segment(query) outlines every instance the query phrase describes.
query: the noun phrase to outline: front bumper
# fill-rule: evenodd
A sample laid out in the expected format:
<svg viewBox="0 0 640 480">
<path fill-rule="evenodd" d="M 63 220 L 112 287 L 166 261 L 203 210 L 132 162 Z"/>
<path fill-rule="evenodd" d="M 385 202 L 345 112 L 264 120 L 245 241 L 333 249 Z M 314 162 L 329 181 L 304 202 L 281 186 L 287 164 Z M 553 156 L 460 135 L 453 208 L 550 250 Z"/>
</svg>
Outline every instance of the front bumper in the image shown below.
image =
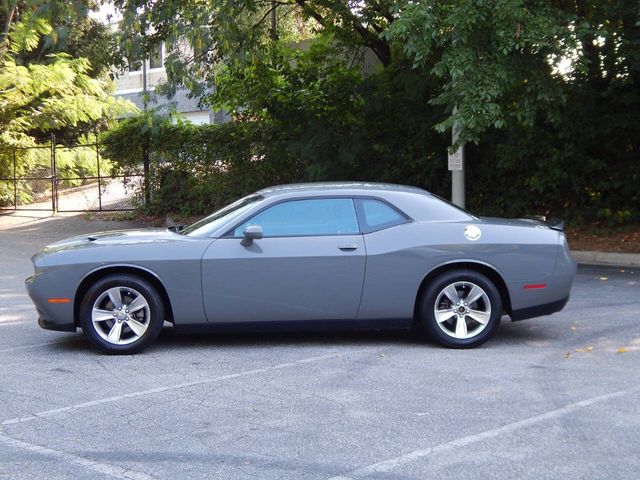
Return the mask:
<svg viewBox="0 0 640 480">
<path fill-rule="evenodd" d="M 28 294 L 35 306 L 39 316 L 38 323 L 41 328 L 50 330 L 72 332 L 77 330 L 74 320 L 73 300 L 67 303 L 51 303 L 47 300 L 51 297 L 65 297 L 64 292 L 59 291 L 60 285 L 53 281 L 46 272 L 40 271 L 26 278 L 25 283 L 26 289 Z"/>
<path fill-rule="evenodd" d="M 78 329 L 74 323 L 64 323 L 62 324 L 50 321 L 45 318 L 40 316 L 38 320 L 38 325 L 42 328 L 48 330 L 70 332 L 74 332 Z"/>
</svg>

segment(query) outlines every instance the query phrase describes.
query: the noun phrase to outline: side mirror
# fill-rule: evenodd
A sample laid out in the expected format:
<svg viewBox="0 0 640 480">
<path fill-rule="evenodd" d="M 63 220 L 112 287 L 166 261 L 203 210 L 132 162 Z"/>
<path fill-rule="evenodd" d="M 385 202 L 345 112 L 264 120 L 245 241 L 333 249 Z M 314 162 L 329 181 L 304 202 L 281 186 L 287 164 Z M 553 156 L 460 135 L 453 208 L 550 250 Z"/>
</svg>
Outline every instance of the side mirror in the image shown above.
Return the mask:
<svg viewBox="0 0 640 480">
<path fill-rule="evenodd" d="M 248 225 L 243 232 L 243 238 L 240 244 L 246 247 L 250 246 L 253 242 L 253 240 L 262 239 L 263 237 L 263 231 L 261 225 Z"/>
</svg>

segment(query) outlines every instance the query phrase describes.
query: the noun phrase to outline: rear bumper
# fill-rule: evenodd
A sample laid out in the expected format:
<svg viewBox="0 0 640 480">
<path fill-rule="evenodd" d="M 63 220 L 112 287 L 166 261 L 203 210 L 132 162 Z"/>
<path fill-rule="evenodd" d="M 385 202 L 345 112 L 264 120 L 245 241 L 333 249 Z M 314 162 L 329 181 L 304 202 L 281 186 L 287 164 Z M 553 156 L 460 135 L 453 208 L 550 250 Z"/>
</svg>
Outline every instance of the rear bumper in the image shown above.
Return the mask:
<svg viewBox="0 0 640 480">
<path fill-rule="evenodd" d="M 550 315 L 563 309 L 569 300 L 569 296 L 568 296 L 560 300 L 545 304 L 521 309 L 513 311 L 510 316 L 513 321 L 516 321 L 543 316 Z"/>
</svg>

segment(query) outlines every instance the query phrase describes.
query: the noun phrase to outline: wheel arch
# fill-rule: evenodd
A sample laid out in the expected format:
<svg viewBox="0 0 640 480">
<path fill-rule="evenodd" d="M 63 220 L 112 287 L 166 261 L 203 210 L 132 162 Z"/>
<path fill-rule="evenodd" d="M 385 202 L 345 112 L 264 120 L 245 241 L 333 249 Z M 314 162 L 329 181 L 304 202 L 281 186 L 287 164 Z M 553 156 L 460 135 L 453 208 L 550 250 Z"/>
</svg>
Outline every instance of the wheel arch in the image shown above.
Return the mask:
<svg viewBox="0 0 640 480">
<path fill-rule="evenodd" d="M 108 275 L 119 274 L 129 274 L 137 276 L 149 282 L 158 292 L 161 296 L 167 321 L 173 322 L 173 314 L 169 296 L 163 283 L 155 273 L 145 268 L 135 265 L 121 264 L 123 265 L 110 265 L 97 268 L 85 275 L 77 287 L 74 299 L 74 322 L 78 327 L 79 323 L 79 312 L 83 297 L 93 283 Z"/>
<path fill-rule="evenodd" d="M 426 274 L 421 283 L 416 296 L 414 306 L 414 319 L 418 317 L 418 311 L 422 295 L 431 280 L 443 273 L 453 270 L 465 269 L 474 271 L 483 274 L 492 281 L 498 290 L 501 298 L 504 313 L 511 314 L 512 310 L 509 292 L 505 282 L 501 274 L 492 266 L 482 262 L 471 260 L 464 260 L 445 263 L 436 267 Z"/>
</svg>

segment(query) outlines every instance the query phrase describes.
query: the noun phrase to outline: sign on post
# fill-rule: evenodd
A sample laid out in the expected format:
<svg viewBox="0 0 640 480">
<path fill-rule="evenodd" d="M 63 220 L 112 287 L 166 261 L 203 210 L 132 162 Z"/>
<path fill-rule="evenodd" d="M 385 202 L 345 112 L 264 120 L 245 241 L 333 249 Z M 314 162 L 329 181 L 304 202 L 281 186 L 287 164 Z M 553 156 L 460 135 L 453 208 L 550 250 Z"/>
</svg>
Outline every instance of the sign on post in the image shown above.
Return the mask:
<svg viewBox="0 0 640 480">
<path fill-rule="evenodd" d="M 460 147 L 454 152 L 448 154 L 448 171 L 463 171 L 463 159 L 462 148 Z"/>
</svg>

